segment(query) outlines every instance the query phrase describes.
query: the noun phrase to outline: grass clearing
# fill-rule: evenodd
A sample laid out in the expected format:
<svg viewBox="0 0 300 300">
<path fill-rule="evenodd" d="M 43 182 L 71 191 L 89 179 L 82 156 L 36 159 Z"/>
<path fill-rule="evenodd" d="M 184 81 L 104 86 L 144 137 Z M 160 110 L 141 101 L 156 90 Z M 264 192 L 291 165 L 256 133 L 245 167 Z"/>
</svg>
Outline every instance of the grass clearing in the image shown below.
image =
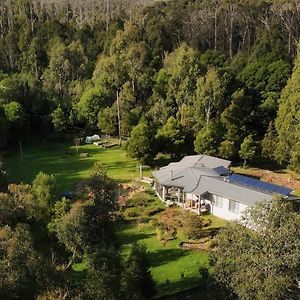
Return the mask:
<svg viewBox="0 0 300 300">
<path fill-rule="evenodd" d="M 20 158 L 18 153 L 10 155 L 5 158 L 5 166 L 8 171 L 10 179 L 17 183 L 22 182 L 27 183 L 31 183 L 39 171 L 54 175 L 57 182 L 57 191 L 60 195 L 65 191 L 72 190 L 77 182 L 86 180 L 89 178 L 93 164 L 97 161 L 101 161 L 107 171 L 108 176 L 119 182 L 129 182 L 139 176 L 138 162 L 127 157 L 125 151 L 119 147 L 109 148 L 101 148 L 94 145 L 82 145 L 79 149 L 79 153 L 88 153 L 89 157 L 83 158 L 76 155 L 75 147 L 70 143 L 61 143 L 49 144 L 41 143 L 24 146 L 23 153 L 23 160 L 20 164 Z"/>
<path fill-rule="evenodd" d="M 9 178 L 17 182 L 30 183 L 39 171 L 55 175 L 57 183 L 57 191 L 60 195 L 65 191 L 72 190 L 77 182 L 87 180 L 90 175 L 93 164 L 97 161 L 102 162 L 109 176 L 119 182 L 128 183 L 139 176 L 138 162 L 127 157 L 124 150 L 119 147 L 109 148 L 101 148 L 94 145 L 81 145 L 78 153 L 88 153 L 89 157 L 83 158 L 76 155 L 75 147 L 70 143 L 47 144 L 43 143 L 25 146 L 23 150 L 23 161 L 21 165 L 18 153 L 12 154 L 6 157 L 5 164 L 9 174 Z M 151 266 L 151 271 L 158 288 L 158 297 L 173 294 L 199 286 L 201 279 L 199 272 L 199 267 L 204 265 L 208 266 L 208 252 L 184 249 L 180 249 L 179 244 L 186 238 L 180 234 L 175 240 L 168 241 L 164 247 L 157 237 L 155 221 L 159 212 L 148 216 L 127 217 L 125 223 L 119 225 L 117 232 L 122 256 L 126 259 L 133 243 L 140 242 L 144 244 L 149 252 L 149 258 Z M 164 205 L 149 188 L 146 192 L 147 207 L 137 207 L 141 209 L 148 209 L 152 211 L 164 209 Z M 86 267 L 82 262 L 72 265 L 73 270 L 72 277 L 75 283 L 81 281 Z M 219 227 L 224 225 L 224 221 L 213 216 L 204 216 L 212 220 L 210 227 Z M 149 175 L 150 171 L 145 171 L 145 176 Z"/>
<path fill-rule="evenodd" d="M 118 232 L 119 240 L 122 246 L 120 251 L 125 259 L 129 253 L 131 244 L 138 242 L 145 244 L 149 253 L 149 259 L 151 266 L 151 272 L 158 288 L 158 296 L 176 293 L 183 290 L 191 288 L 198 285 L 201 279 L 199 273 L 199 267 L 202 265 L 208 265 L 208 256 L 206 252 L 194 251 L 190 250 L 180 249 L 179 245 L 182 240 L 178 239 L 168 242 L 164 247 L 159 241 L 156 235 L 156 230 L 152 221 L 142 224 L 138 226 L 133 223 L 120 226 Z"/>
</svg>

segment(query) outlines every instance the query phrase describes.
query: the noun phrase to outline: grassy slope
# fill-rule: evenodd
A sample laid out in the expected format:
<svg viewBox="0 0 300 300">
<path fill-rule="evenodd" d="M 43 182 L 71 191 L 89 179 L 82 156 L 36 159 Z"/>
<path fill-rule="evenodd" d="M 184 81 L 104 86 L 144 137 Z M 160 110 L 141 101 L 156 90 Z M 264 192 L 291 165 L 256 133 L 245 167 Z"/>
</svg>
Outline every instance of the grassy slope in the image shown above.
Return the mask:
<svg viewBox="0 0 300 300">
<path fill-rule="evenodd" d="M 208 258 L 207 253 L 181 249 L 178 246 L 181 240 L 179 239 L 169 242 L 163 247 L 157 238 L 155 228 L 151 222 L 139 226 L 131 224 L 123 225 L 118 232 L 119 239 L 122 245 L 122 253 L 125 257 L 127 255 L 131 244 L 135 242 L 141 242 L 146 245 L 147 249 L 149 252 L 149 258 L 151 266 L 151 272 L 157 285 L 159 295 L 174 293 L 198 285 L 200 280 L 199 267 L 204 264 L 208 264 Z M 181 274 L 185 274 L 183 279 Z"/>
<path fill-rule="evenodd" d="M 125 152 L 119 148 L 102 149 L 93 145 L 84 145 L 80 147 L 80 152 L 88 152 L 90 156 L 86 158 L 80 158 L 75 155 L 75 149 L 70 143 L 52 145 L 40 144 L 35 144 L 28 147 L 24 147 L 23 163 L 21 165 L 18 154 L 10 156 L 6 158 L 6 167 L 9 172 L 10 178 L 17 182 L 23 182 L 27 183 L 31 182 L 39 171 L 55 175 L 57 182 L 57 189 L 59 193 L 68 190 L 72 190 L 76 182 L 88 179 L 94 162 L 101 161 L 107 170 L 109 176 L 120 182 L 128 182 L 139 176 L 138 163 L 135 161 L 126 157 Z M 149 257 L 151 265 L 151 271 L 158 287 L 159 295 L 174 293 L 191 288 L 199 284 L 199 265 L 208 264 L 207 253 L 181 249 L 178 246 L 182 240 L 180 237 L 176 240 L 168 242 L 166 246 L 161 245 L 156 236 L 156 230 L 151 218 L 150 222 L 138 226 L 134 224 L 126 224 L 119 227 L 118 234 L 122 248 L 122 255 L 127 256 L 131 244 L 135 242 L 141 242 L 145 244 L 149 252 Z M 80 273 L 84 269 L 82 264 L 76 264 L 74 269 L 81 279 Z M 219 219 L 213 220 L 213 225 L 218 226 L 224 224 Z M 162 206 L 161 202 L 156 198 L 155 206 L 158 207 Z"/>
<path fill-rule="evenodd" d="M 24 147 L 23 161 L 21 165 L 19 155 L 11 155 L 6 158 L 6 167 L 9 173 L 9 177 L 16 182 L 30 183 L 39 171 L 55 175 L 57 182 L 57 189 L 59 193 L 73 189 L 76 182 L 88 179 L 93 165 L 96 161 L 101 161 L 105 167 L 110 177 L 120 182 L 128 182 L 139 176 L 138 162 L 128 158 L 123 150 L 119 148 L 102 149 L 94 145 L 86 145 L 80 146 L 79 152 L 87 152 L 90 156 L 86 158 L 80 158 L 76 156 L 74 147 L 67 143 L 65 144 L 58 144 L 52 145 L 40 144 Z"/>
<path fill-rule="evenodd" d="M 143 222 L 137 222 L 138 218 L 127 218 L 127 223 L 120 226 L 118 230 L 118 236 L 121 247 L 121 252 L 125 260 L 130 250 L 130 245 L 136 242 L 144 243 L 149 253 L 149 259 L 151 267 L 151 272 L 158 288 L 158 296 L 177 293 L 194 287 L 199 285 L 201 281 L 199 271 L 199 267 L 204 265 L 208 266 L 208 253 L 203 251 L 195 251 L 178 248 L 180 243 L 187 240 L 179 230 L 177 239 L 168 242 L 165 246 L 161 244 L 157 237 L 155 223 L 158 213 L 155 216 L 149 217 Z M 203 217 L 211 219 L 212 223 L 208 228 L 224 226 L 225 221 L 214 216 L 210 215 Z M 150 192 L 153 202 L 146 209 L 161 208 L 166 208 L 159 199 Z"/>
</svg>

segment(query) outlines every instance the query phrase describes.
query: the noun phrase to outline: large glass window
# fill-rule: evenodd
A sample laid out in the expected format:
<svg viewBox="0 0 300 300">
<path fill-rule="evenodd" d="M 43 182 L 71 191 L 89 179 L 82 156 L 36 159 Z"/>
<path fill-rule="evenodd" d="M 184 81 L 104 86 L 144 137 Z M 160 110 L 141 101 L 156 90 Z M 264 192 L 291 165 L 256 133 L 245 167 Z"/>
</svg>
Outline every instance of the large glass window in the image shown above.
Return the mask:
<svg viewBox="0 0 300 300">
<path fill-rule="evenodd" d="M 239 202 L 233 200 L 229 200 L 229 210 L 236 213 L 239 213 Z"/>
<path fill-rule="evenodd" d="M 222 208 L 223 206 L 223 197 L 222 197 L 215 195 L 214 196 L 214 205 L 217 207 Z"/>
</svg>

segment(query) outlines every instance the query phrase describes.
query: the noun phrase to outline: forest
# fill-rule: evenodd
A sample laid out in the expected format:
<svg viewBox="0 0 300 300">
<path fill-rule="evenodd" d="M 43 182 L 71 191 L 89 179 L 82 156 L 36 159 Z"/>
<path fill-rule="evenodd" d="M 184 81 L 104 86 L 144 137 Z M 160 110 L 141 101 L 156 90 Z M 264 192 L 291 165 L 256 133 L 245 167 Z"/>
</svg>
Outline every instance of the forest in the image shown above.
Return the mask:
<svg viewBox="0 0 300 300">
<path fill-rule="evenodd" d="M 152 164 L 157 154 L 162 153 L 173 159 L 196 153 L 216 156 L 245 164 L 266 161 L 300 173 L 300 2 L 296 0 L 76 0 L 1 0 L 0 5 L 0 262 L 1 267 L 0 298 L 7 299 L 121 299 L 151 299 L 155 293 L 155 286 L 149 270 L 146 248 L 138 244 L 131 247 L 127 262 L 121 258 L 115 244 L 115 228 L 119 215 L 114 198 L 115 184 L 100 165 L 96 164 L 88 181 L 89 195 L 83 203 L 72 203 L 64 198 L 58 201 L 55 195 L 55 177 L 40 172 L 30 184 L 8 184 L 2 161 L 7 153 L 18 151 L 22 155 L 23 146 L 35 139 L 48 140 L 69 135 L 78 138 L 94 134 L 117 137 L 122 141 L 128 155 L 142 163 Z M 248 233 L 236 224 L 219 236 L 220 251 L 213 258 L 220 282 L 230 288 L 242 299 L 268 299 L 270 287 L 274 299 L 284 299 L 286 288 L 295 287 L 295 276 L 299 276 L 299 253 L 287 257 L 282 266 L 269 267 L 270 260 L 275 264 L 280 256 L 280 246 L 273 260 L 266 259 L 262 262 L 271 269 L 263 291 L 259 282 L 250 292 L 239 279 L 257 272 L 251 263 L 252 256 L 259 261 L 260 255 L 254 245 L 252 255 L 244 257 L 240 265 L 250 272 L 232 276 L 230 267 L 220 258 L 227 248 L 235 254 L 248 246 L 248 240 L 237 234 L 236 239 L 242 243 L 229 243 L 226 234 Z M 289 249 L 299 249 L 299 216 L 287 205 L 280 208 L 268 208 L 276 219 L 266 226 L 268 230 L 248 238 L 262 247 L 273 247 L 277 242 L 272 239 L 282 223 L 283 227 L 280 241 Z M 88 266 L 79 290 L 67 270 L 76 260 L 84 260 Z M 290 245 L 284 238 L 290 233 L 291 225 L 293 241 Z M 285 222 L 279 211 L 285 212 L 290 223 Z M 57 266 L 63 266 L 65 270 L 58 270 Z"/>
<path fill-rule="evenodd" d="M 295 170 L 299 170 L 299 117 L 298 81 L 299 59 L 297 53 L 299 34 L 300 5 L 297 0 L 275 1 L 251 0 L 177 1 L 91 0 L 87 1 L 3 0 L 0 5 L 0 70 L 0 145 L 2 149 L 17 147 L 30 136 L 37 135 L 44 137 L 54 132 L 83 130 L 87 133 L 97 132 L 127 138 L 133 135 L 128 147 L 129 154 L 142 160 L 151 160 L 158 152 L 167 153 L 174 157 L 193 152 L 217 155 L 224 158 L 249 160 L 258 157 L 274 160 Z M 137 144 L 135 136 L 144 137 Z"/>
</svg>

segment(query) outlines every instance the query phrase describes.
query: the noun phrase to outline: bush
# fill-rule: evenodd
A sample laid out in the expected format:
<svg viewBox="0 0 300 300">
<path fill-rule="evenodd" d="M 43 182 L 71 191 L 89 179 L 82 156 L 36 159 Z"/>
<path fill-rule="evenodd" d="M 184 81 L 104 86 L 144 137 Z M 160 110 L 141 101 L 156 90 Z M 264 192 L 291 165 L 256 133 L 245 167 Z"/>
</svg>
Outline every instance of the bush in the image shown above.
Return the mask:
<svg viewBox="0 0 300 300">
<path fill-rule="evenodd" d="M 159 240 L 164 242 L 165 244 L 168 240 L 172 240 L 177 238 L 177 227 L 179 226 L 178 217 L 178 210 L 174 208 L 167 208 L 158 218 L 156 225 L 157 229 L 157 233 Z"/>
<path fill-rule="evenodd" d="M 188 239 L 200 239 L 203 235 L 203 230 L 204 223 L 203 218 L 197 215 L 192 214 L 187 212 L 185 212 L 182 225 L 183 225 L 183 231 L 185 235 L 186 235 Z"/>
<path fill-rule="evenodd" d="M 149 201 L 148 195 L 144 192 L 136 192 L 132 194 L 131 194 L 128 199 L 127 203 L 127 207 L 144 207 L 148 205 Z"/>
<path fill-rule="evenodd" d="M 138 217 L 142 214 L 135 208 L 132 208 L 127 210 L 126 209 L 125 214 L 124 212 L 126 218 L 131 218 Z"/>
<path fill-rule="evenodd" d="M 157 208 L 155 209 L 151 209 L 146 211 L 145 214 L 148 216 L 153 216 L 165 210 L 162 208 Z"/>
</svg>

